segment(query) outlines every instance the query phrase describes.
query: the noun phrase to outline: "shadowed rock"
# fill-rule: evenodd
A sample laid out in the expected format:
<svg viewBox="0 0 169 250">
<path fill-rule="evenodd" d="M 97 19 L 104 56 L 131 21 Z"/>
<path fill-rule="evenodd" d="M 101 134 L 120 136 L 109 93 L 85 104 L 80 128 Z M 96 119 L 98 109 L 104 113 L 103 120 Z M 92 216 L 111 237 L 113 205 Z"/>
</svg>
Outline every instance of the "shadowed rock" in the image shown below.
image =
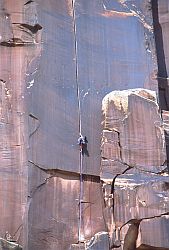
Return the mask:
<svg viewBox="0 0 169 250">
<path fill-rule="evenodd" d="M 139 231 L 139 227 L 141 220 L 134 219 L 130 221 L 130 225 L 128 230 L 124 239 L 124 245 L 123 250 L 135 250 L 136 248 L 136 243 L 138 236 Z"/>
<path fill-rule="evenodd" d="M 10 242 L 2 238 L 0 238 L 0 250 L 22 250 L 22 247 L 18 244 L 14 242 Z"/>
</svg>

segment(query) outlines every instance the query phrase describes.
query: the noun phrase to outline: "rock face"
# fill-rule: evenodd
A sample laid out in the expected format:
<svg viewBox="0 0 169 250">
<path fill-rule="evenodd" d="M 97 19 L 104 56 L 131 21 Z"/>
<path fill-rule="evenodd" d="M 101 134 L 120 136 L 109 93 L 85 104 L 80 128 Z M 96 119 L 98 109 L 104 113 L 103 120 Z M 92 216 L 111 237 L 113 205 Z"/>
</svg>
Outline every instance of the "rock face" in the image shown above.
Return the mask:
<svg viewBox="0 0 169 250">
<path fill-rule="evenodd" d="M 22 247 L 19 245 L 13 242 L 10 242 L 4 239 L 0 238 L 0 250 L 5 250 L 3 249 L 10 250 L 22 250 Z"/>
<path fill-rule="evenodd" d="M 152 13 L 152 6 L 149 0 L 124 1 L 118 0 L 109 1 L 95 0 L 50 0 L 46 1 L 38 0 L 29 1 L 25 0 L 0 0 L 0 7 L 0 173 L 0 234 L 3 244 L 2 248 L 17 247 L 10 242 L 15 241 L 26 250 L 58 250 L 79 249 L 108 250 L 111 246 L 120 247 L 128 229 L 128 224 L 121 228 L 128 220 L 159 215 L 167 211 L 167 179 L 159 174 L 165 173 L 165 148 L 164 137 L 168 135 L 167 114 L 163 112 L 166 122 L 163 128 L 154 91 L 158 93 L 157 68 Z M 148 219 L 142 220 L 139 227 L 140 242 L 143 248 L 152 243 L 156 246 L 163 241 L 167 244 L 164 239 L 167 230 L 166 215 L 152 219 L 150 224 Z M 131 89 L 144 88 L 126 92 L 120 98 L 121 92 L 117 92 L 105 110 L 106 114 L 102 142 L 102 164 L 100 149 L 102 113 L 102 99 L 109 93 L 115 90 Z M 80 133 L 87 138 L 87 154 L 82 157 L 79 149 L 78 138 Z M 157 233 L 156 242 L 145 236 L 152 233 L 155 224 Z M 11 236 L 7 243 L 4 238 L 7 233 Z M 149 194 L 142 198 L 142 192 L 147 193 L 149 189 Z M 162 226 L 163 234 L 158 233 Z M 119 178 L 122 173 L 127 174 Z"/>
<path fill-rule="evenodd" d="M 144 89 L 135 89 L 123 91 L 114 91 L 107 95 L 103 100 L 104 126 L 102 144 L 102 178 L 104 182 L 104 189 L 105 195 L 107 220 L 113 246 L 120 242 L 125 250 L 134 249 L 142 244 L 150 245 L 150 246 L 167 248 L 169 245 L 168 237 L 166 237 L 169 225 L 168 222 L 169 209 L 168 204 L 169 195 L 168 190 L 168 176 L 165 176 L 166 164 L 166 154 L 164 130 L 167 130 L 167 121 L 163 127 L 163 124 L 156 98 L 155 92 Z M 118 234 L 114 233 L 119 230 Z"/>
<path fill-rule="evenodd" d="M 95 250 L 109 249 L 110 245 L 109 244 L 109 236 L 107 232 L 102 232 L 98 233 L 93 237 L 91 239 L 86 245 L 86 249 Z"/>
<path fill-rule="evenodd" d="M 126 164 L 132 167 L 136 167 L 149 170 L 150 171 L 160 171 L 163 166 L 166 159 L 166 153 L 164 131 L 162 128 L 162 121 L 156 99 L 155 92 L 143 89 L 135 89 L 137 90 L 114 91 L 106 96 L 103 101 L 103 112 L 105 117 L 104 124 L 102 157 L 107 158 L 112 161 L 115 161 Z"/>
<path fill-rule="evenodd" d="M 29 224 L 29 249 L 50 249 L 50 248 L 62 250 L 63 249 L 69 249 L 71 243 L 78 243 L 79 237 L 78 239 L 79 209 L 79 192 L 80 194 L 79 176 L 68 175 L 53 173 L 49 174 L 43 173 L 35 167 L 32 167 L 32 173 L 38 180 L 30 190 L 30 194 L 29 218 L 28 216 Z M 84 190 L 82 208 L 81 236 L 81 242 L 85 239 L 89 239 L 98 232 L 107 230 L 102 216 L 103 214 L 103 201 L 100 182 L 99 178 L 90 176 L 84 177 Z M 43 214 L 43 219 L 39 221 L 39 214 Z M 31 174 L 28 177 L 33 178 Z"/>
</svg>

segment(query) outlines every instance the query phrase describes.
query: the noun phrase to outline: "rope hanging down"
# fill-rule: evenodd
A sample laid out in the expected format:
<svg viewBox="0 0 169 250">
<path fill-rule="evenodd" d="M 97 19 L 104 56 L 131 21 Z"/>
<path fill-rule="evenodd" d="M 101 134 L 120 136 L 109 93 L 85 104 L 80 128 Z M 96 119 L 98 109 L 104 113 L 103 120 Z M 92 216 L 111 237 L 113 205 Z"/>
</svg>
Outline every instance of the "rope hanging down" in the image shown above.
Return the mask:
<svg viewBox="0 0 169 250">
<path fill-rule="evenodd" d="M 79 70 L 78 65 L 78 54 L 77 39 L 77 35 L 76 22 L 75 5 L 75 0 L 72 1 L 73 15 L 73 22 L 74 38 L 74 43 L 75 59 L 75 78 L 77 89 L 78 108 L 78 119 L 79 135 L 81 136 L 81 110 L 80 93 L 79 83 L 78 76 L 79 78 L 78 74 Z"/>
<path fill-rule="evenodd" d="M 79 136 L 78 143 L 80 147 L 79 160 L 79 165 L 80 181 L 80 185 L 79 204 L 79 213 L 78 230 L 78 242 L 82 242 L 83 241 L 82 232 L 82 212 L 83 194 L 83 140 L 81 124 L 81 110 L 80 93 L 78 77 L 78 66 L 77 43 L 76 23 L 75 0 L 72 0 L 73 16 L 73 23 L 74 35 L 74 39 L 75 61 L 75 74 L 77 90 L 78 108 L 78 120 Z"/>
</svg>

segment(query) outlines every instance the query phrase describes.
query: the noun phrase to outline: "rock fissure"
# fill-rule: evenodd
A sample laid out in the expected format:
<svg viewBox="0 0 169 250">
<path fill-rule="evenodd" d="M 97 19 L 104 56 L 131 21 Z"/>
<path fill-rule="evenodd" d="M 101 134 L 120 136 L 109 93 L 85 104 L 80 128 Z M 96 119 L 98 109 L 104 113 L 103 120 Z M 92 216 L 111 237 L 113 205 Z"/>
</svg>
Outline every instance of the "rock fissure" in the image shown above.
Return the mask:
<svg viewBox="0 0 169 250">
<path fill-rule="evenodd" d="M 137 248 L 136 245 L 137 240 L 139 232 L 140 223 L 144 220 L 148 220 L 163 217 L 161 216 L 169 215 L 169 212 L 165 212 L 167 213 L 162 213 L 162 214 L 149 217 L 145 217 L 140 219 L 132 219 L 127 222 L 120 227 L 119 232 L 119 236 L 120 234 L 120 232 L 125 225 L 130 224 L 130 225 L 126 233 L 124 240 L 123 249 L 125 250 L 130 249 L 140 249 L 139 247 Z M 118 242 L 118 244 L 112 243 L 111 248 L 111 249 L 116 248 L 117 248 L 121 247 L 122 243 L 121 245 L 122 240 L 120 239 Z M 145 244 L 141 244 L 142 247 Z M 166 249 L 168 249 L 167 247 Z"/>
<path fill-rule="evenodd" d="M 167 194 L 168 190 L 165 186 L 167 176 L 166 169 L 166 158 L 164 136 L 164 123 L 161 114 L 160 114 L 155 92 L 144 89 L 133 89 L 135 90 L 114 91 L 107 95 L 103 100 L 103 111 L 104 117 L 102 142 L 101 146 L 102 152 L 102 172 L 103 188 L 105 203 L 105 210 L 108 217 L 108 229 L 110 237 L 111 249 L 123 247 L 124 250 L 134 250 L 138 248 L 137 246 L 146 243 L 144 234 L 139 231 L 141 221 L 146 221 L 141 225 L 141 229 L 148 228 L 150 224 L 157 223 L 154 218 L 163 218 L 168 215 L 168 210 L 167 201 L 168 199 Z M 154 209 L 157 201 L 159 215 L 155 215 Z M 166 128 L 167 130 L 167 114 L 165 114 Z M 121 122 L 129 112 L 125 122 Z M 128 229 L 123 226 L 130 225 Z M 147 225 L 146 220 L 150 220 Z"/>
<path fill-rule="evenodd" d="M 133 16 L 137 17 L 139 21 L 143 24 L 144 28 L 146 28 L 149 32 L 153 33 L 153 26 L 147 23 L 146 20 L 145 15 L 142 14 L 141 10 L 138 10 L 136 6 L 133 4 L 132 3 L 132 8 L 128 6 L 125 2 L 126 1 L 120 0 L 119 1 L 119 3 L 127 9 L 129 10 L 129 12 L 133 14 Z"/>
<path fill-rule="evenodd" d="M 123 164 L 123 165 L 128 167 L 129 169 L 127 170 L 131 169 L 135 169 L 134 168 L 140 171 L 141 172 L 143 172 L 156 175 L 163 175 L 165 173 L 166 175 L 168 171 L 166 165 L 165 167 L 165 162 L 164 165 L 159 166 L 162 167 L 164 166 L 164 169 L 160 170 L 159 172 L 155 172 L 144 169 L 142 168 L 146 166 L 138 166 L 140 165 L 134 166 L 136 165 L 131 166 L 125 162 L 124 162 L 120 160 L 115 159 L 115 160 L 112 161 L 115 162 Z M 104 160 L 108 160 L 110 163 L 111 161 L 110 159 L 103 156 L 104 157 L 100 157 Z M 123 173 L 124 172 L 120 173 L 117 175 L 122 175 Z"/>
<path fill-rule="evenodd" d="M 28 197 L 32 199 L 34 195 L 37 191 L 41 189 L 41 187 L 48 183 L 49 180 L 55 176 L 52 175 L 50 176 L 45 178 L 44 180 L 45 181 L 41 183 L 32 190 L 28 196 Z"/>
<path fill-rule="evenodd" d="M 23 229 L 23 225 L 22 223 L 12 235 L 7 231 L 6 230 L 4 237 L 2 238 L 8 241 L 8 242 L 12 242 L 17 243 L 19 244 L 20 236 L 21 236 L 21 232 Z M 19 231 L 19 235 L 18 233 Z"/>
<path fill-rule="evenodd" d="M 113 131 L 117 133 L 118 137 L 118 143 L 120 154 L 120 161 L 124 162 L 123 161 L 122 152 L 122 147 L 120 139 L 120 132 L 119 131 L 113 130 Z"/>
<path fill-rule="evenodd" d="M 32 164 L 34 166 L 38 168 L 44 172 L 48 174 L 51 174 L 54 178 L 56 175 L 56 177 L 60 175 L 62 175 L 66 177 L 73 177 L 79 179 L 80 174 L 77 172 L 72 172 L 74 171 L 70 172 L 69 170 L 65 171 L 67 170 L 56 169 L 58 168 L 55 169 L 51 168 L 48 166 L 46 166 L 46 168 L 43 166 L 38 165 L 38 164 L 33 162 L 32 160 L 28 160 L 28 162 Z M 93 181 L 100 182 L 100 176 L 98 175 L 94 175 L 83 173 L 83 177 L 85 178 L 88 177 L 92 178 Z"/>
<path fill-rule="evenodd" d="M 104 14 L 103 12 L 102 16 L 109 17 L 116 17 L 114 16 L 125 18 L 125 17 L 129 17 L 133 16 L 133 13 L 129 12 L 121 11 L 116 11 L 112 9 L 108 9 L 106 6 L 106 4 L 103 0 L 102 5 L 104 10 Z"/>
<path fill-rule="evenodd" d="M 36 120 L 38 124 L 36 126 L 33 131 L 29 134 L 29 138 L 30 138 L 37 132 L 40 127 L 40 122 L 38 118 L 34 115 L 33 114 L 29 114 L 29 117 L 35 120 L 35 122 Z"/>
<path fill-rule="evenodd" d="M 115 191 L 115 184 L 116 178 L 120 176 L 121 175 L 125 174 L 127 171 L 131 169 L 131 167 L 129 167 L 125 169 L 121 174 L 117 174 L 114 178 L 111 184 L 111 191 L 110 195 L 111 194 L 112 203 L 112 207 L 113 219 L 114 217 L 115 203 L 114 193 Z"/>
<path fill-rule="evenodd" d="M 166 213 L 161 213 L 161 214 L 148 217 L 144 217 L 139 219 L 131 219 L 125 223 L 120 227 L 120 231 L 125 225 L 135 223 L 139 223 L 144 220 L 148 220 L 162 217 L 163 216 L 169 215 L 169 212 L 164 212 Z"/>
<path fill-rule="evenodd" d="M 19 28 L 23 31 L 31 35 L 32 34 L 36 34 L 40 29 L 41 31 L 42 27 L 41 25 L 37 23 L 33 26 L 34 25 L 30 25 L 26 23 L 12 23 L 15 25 L 19 25 Z"/>
<path fill-rule="evenodd" d="M 34 2 L 35 1 L 30 0 L 28 1 L 23 5 L 28 5 Z"/>
<path fill-rule="evenodd" d="M 113 179 L 111 186 L 111 194 L 114 194 L 115 186 L 115 184 L 116 178 L 124 174 L 129 170 L 133 168 L 132 167 L 127 165 L 126 163 L 127 167 L 128 166 L 123 172 L 116 175 Z"/>
<path fill-rule="evenodd" d="M 14 233 L 12 237 L 13 238 L 15 239 L 16 235 L 17 236 L 16 241 L 17 242 L 19 243 L 20 238 L 21 234 L 21 232 L 23 229 L 23 222 L 17 229 Z M 19 234 L 17 233 L 19 232 Z M 18 237 L 17 235 L 18 234 Z"/>
</svg>

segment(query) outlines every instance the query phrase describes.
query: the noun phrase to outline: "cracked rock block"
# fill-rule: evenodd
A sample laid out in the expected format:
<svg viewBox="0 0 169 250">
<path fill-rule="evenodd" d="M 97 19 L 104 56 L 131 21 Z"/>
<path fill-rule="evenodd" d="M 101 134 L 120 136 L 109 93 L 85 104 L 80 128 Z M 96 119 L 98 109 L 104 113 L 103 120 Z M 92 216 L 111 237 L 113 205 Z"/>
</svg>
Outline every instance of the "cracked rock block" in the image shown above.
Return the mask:
<svg viewBox="0 0 169 250">
<path fill-rule="evenodd" d="M 29 202 L 29 213 L 28 218 L 29 222 L 28 249 L 39 250 L 44 249 L 48 249 L 52 250 L 56 249 L 60 250 L 65 249 L 69 249 L 70 244 L 78 242 L 78 192 L 79 180 L 70 180 L 66 178 L 54 177 L 45 182 L 44 179 L 50 177 L 39 170 L 33 172 L 34 178 L 38 178 L 36 182 L 38 185 L 32 189 Z"/>
<path fill-rule="evenodd" d="M 96 234 L 92 237 L 92 238 L 86 245 L 86 249 L 89 250 L 108 250 L 109 248 L 109 236 L 107 232 L 100 232 Z"/>
<path fill-rule="evenodd" d="M 140 243 L 151 245 L 158 247 L 167 247 L 169 244 L 169 240 L 167 236 L 168 229 L 169 225 L 167 216 L 161 216 L 161 214 L 164 214 L 169 211 L 168 198 L 169 200 L 168 176 L 159 176 L 143 175 L 140 173 L 137 177 L 134 175 L 121 177 L 117 178 L 116 183 L 114 195 L 114 218 L 116 226 L 120 227 L 126 223 L 134 218 L 141 220 L 140 225 L 140 231 L 138 240 L 138 244 Z M 121 239 L 124 239 L 126 233 L 128 229 L 128 224 L 121 232 Z M 152 235 L 152 231 L 154 232 Z M 156 235 L 156 237 L 153 236 Z"/>
<path fill-rule="evenodd" d="M 84 243 L 73 244 L 70 248 L 70 250 L 80 250 L 78 249 L 83 250 L 108 250 L 109 248 L 109 236 L 107 232 L 101 232 L 97 233 L 89 240 Z"/>
<path fill-rule="evenodd" d="M 140 246 L 168 247 L 169 243 L 167 234 L 169 225 L 168 221 L 168 217 L 165 213 L 169 212 L 168 199 L 169 199 L 168 184 L 168 176 L 165 172 L 166 166 L 166 151 L 165 136 L 164 132 L 166 132 L 168 127 L 168 119 L 167 114 L 163 112 L 164 127 L 160 114 L 155 92 L 145 89 L 132 89 L 134 90 L 116 91 L 112 92 L 105 97 L 103 101 L 104 126 L 102 142 L 102 172 L 103 188 L 105 199 L 105 209 L 106 219 L 111 239 L 112 246 L 116 246 L 120 243 L 120 249 L 135 249 Z"/>
<path fill-rule="evenodd" d="M 72 249 L 76 249 L 78 240 L 79 220 L 79 199 L 80 187 L 79 176 L 68 173 L 60 173 L 55 170 L 43 170 L 35 166 L 31 165 L 29 167 L 29 220 L 29 249 L 34 250 L 40 250 L 44 249 L 55 250 Z M 102 212 L 103 202 L 100 181 L 99 177 L 84 176 L 84 190 L 82 203 L 81 240 L 86 241 L 90 239 L 98 232 L 106 230 L 103 218 L 103 210 Z"/>
<path fill-rule="evenodd" d="M 70 250 L 85 250 L 86 248 L 85 247 L 85 243 L 79 243 L 75 244 L 72 244 L 69 249 Z"/>
<path fill-rule="evenodd" d="M 41 40 L 41 33 L 42 27 L 41 25 L 37 23 L 37 15 L 38 15 L 36 7 L 37 7 L 37 5 L 33 0 L 29 5 L 25 5 L 19 0 L 14 1 L 16 2 L 12 2 L 8 0 L 4 1 L 1 1 L 0 8 L 0 34 L 1 32 L 0 44 L 1 46 L 12 47 L 28 45 L 35 44 L 39 43 Z"/>
<path fill-rule="evenodd" d="M 103 100 L 103 113 L 105 118 L 103 124 L 104 127 L 102 143 L 102 157 L 112 161 L 118 162 L 129 165 L 129 166 L 157 172 L 161 170 L 166 159 L 165 146 L 164 131 L 162 127 L 162 120 L 159 112 L 159 108 L 157 102 L 155 92 L 144 89 L 132 89 L 134 90 L 114 91 L 107 95 Z M 104 166 L 103 171 L 104 173 Z"/>
<path fill-rule="evenodd" d="M 4 239 L 0 238 L 0 250 L 22 250 L 22 247 L 18 244 L 14 243 L 16 242 L 11 242 Z"/>
<path fill-rule="evenodd" d="M 156 177 L 149 175 L 144 175 L 140 173 L 139 175 L 124 175 L 124 177 L 120 177 L 116 179 L 116 187 L 114 201 L 116 205 L 114 210 L 114 215 L 117 221 L 124 223 L 135 217 L 139 218 L 150 217 L 169 211 L 168 198 L 169 200 L 169 190 L 167 189 L 168 185 L 168 176 L 156 176 Z M 124 209 L 125 213 L 123 215 L 119 212 L 119 208 Z"/>
</svg>

